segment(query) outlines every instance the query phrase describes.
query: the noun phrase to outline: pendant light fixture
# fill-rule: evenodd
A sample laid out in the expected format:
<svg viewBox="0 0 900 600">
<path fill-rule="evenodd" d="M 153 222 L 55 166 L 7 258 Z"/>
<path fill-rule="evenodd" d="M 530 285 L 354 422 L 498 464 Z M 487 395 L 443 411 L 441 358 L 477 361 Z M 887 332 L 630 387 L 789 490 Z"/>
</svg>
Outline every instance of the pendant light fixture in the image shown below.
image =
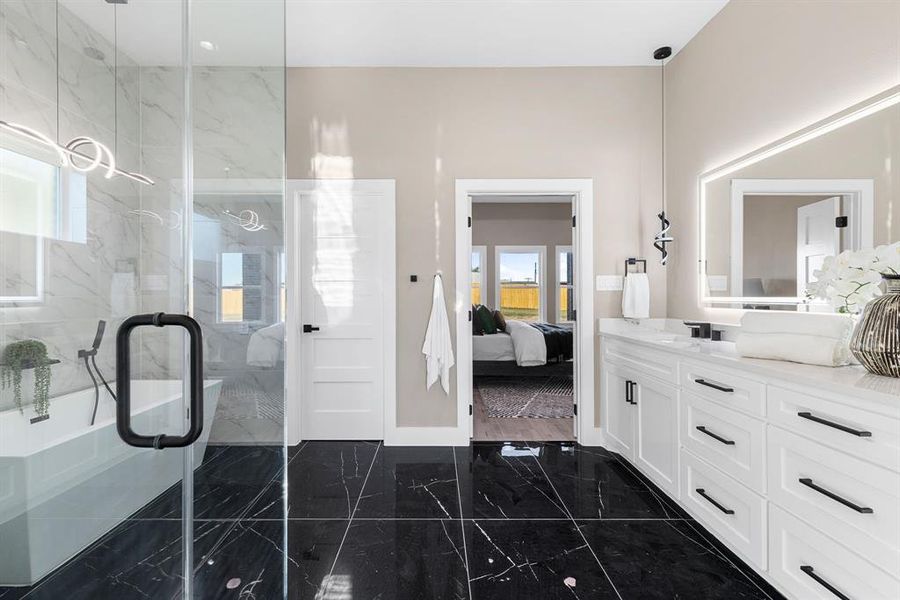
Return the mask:
<svg viewBox="0 0 900 600">
<path fill-rule="evenodd" d="M 88 136 L 77 136 L 65 144 L 58 143 L 60 106 L 59 85 L 57 85 L 56 105 L 57 109 L 57 142 L 39 131 L 24 125 L 0 119 L 0 130 L 12 133 L 28 140 L 48 147 L 55 151 L 61 168 L 69 167 L 76 171 L 86 173 L 99 169 L 104 172 L 104 178 L 109 179 L 115 176 L 122 176 L 146 185 L 154 185 L 154 180 L 142 174 L 125 170 L 117 166 L 114 153 L 108 146 Z M 113 67 L 113 95 L 114 121 L 113 126 L 114 144 L 117 145 L 118 107 L 118 80 L 117 39 L 114 38 L 115 56 Z M 94 60 L 103 60 L 103 53 L 89 46 L 85 51 L 86 56 Z M 57 80 L 59 77 L 59 40 L 57 35 L 56 45 L 57 67 Z M 114 29 L 117 33 L 116 13 L 114 11 Z M 106 1 L 110 3 L 128 3 L 120 0 Z"/>
<path fill-rule="evenodd" d="M 660 223 L 660 230 L 654 237 L 654 247 L 661 252 L 661 265 L 666 266 L 668 259 L 667 244 L 675 242 L 670 233 L 671 224 L 666 215 L 666 158 L 665 102 L 665 60 L 672 55 L 672 48 L 664 45 L 653 52 L 653 59 L 660 61 L 661 83 L 661 137 L 662 149 L 661 172 L 661 210 L 658 216 Z"/>
</svg>

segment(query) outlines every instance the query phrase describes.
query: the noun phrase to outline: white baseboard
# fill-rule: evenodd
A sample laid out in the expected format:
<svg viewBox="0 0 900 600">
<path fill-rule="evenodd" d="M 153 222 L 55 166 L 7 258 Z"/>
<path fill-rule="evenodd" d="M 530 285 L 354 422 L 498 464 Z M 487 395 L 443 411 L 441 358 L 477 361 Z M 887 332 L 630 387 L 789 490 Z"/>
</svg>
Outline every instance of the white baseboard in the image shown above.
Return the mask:
<svg viewBox="0 0 900 600">
<path fill-rule="evenodd" d="M 594 447 L 598 446 L 606 448 L 608 447 L 606 441 L 602 428 L 592 428 L 594 427 L 583 430 L 579 436 L 578 443 L 584 446 L 590 446 Z"/>
<path fill-rule="evenodd" d="M 470 441 L 466 427 L 395 427 L 385 433 L 384 446 L 468 446 Z"/>
</svg>

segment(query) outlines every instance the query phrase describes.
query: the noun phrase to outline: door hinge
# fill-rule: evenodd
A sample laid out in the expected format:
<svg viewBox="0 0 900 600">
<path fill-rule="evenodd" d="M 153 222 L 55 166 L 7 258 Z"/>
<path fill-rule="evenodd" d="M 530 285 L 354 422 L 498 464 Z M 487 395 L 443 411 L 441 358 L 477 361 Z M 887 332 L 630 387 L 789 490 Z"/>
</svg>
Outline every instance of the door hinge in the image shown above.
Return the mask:
<svg viewBox="0 0 900 600">
<path fill-rule="evenodd" d="M 578 407 L 577 403 L 573 405 L 574 409 L 574 415 L 576 415 L 577 417 L 578 411 Z"/>
<path fill-rule="evenodd" d="M 844 228 L 848 227 L 849 221 L 848 216 L 838 216 L 835 220 L 835 228 Z"/>
<path fill-rule="evenodd" d="M 575 309 L 573 309 L 572 314 L 572 321 L 577 321 L 577 310 Z"/>
<path fill-rule="evenodd" d="M 468 321 L 471 322 L 472 322 L 473 318 L 473 315 L 471 310 L 469 310 L 468 313 Z"/>
<path fill-rule="evenodd" d="M 576 215 L 573 215 L 572 218 L 572 227 L 576 227 Z"/>
<path fill-rule="evenodd" d="M 469 408 L 469 415 L 472 416 L 473 414 L 473 407 L 470 403 Z"/>
<path fill-rule="evenodd" d="M 467 220 L 468 226 L 470 229 L 472 226 L 472 217 L 470 216 L 466 218 L 469 220 Z"/>
</svg>

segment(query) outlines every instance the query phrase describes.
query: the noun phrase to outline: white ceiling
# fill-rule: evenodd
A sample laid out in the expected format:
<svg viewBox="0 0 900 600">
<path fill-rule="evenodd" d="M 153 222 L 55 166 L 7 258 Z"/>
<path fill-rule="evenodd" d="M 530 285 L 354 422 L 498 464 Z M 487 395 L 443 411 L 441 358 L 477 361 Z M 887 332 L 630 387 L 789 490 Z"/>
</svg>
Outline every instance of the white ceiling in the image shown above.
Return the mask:
<svg viewBox="0 0 900 600">
<path fill-rule="evenodd" d="M 522 67 L 531 66 L 614 66 L 655 64 L 651 51 L 662 45 L 671 45 L 676 53 L 726 4 L 728 0 L 286 0 L 286 8 L 280 0 L 193 0 L 195 63 L 219 65 L 280 65 L 286 56 L 288 66 Z M 180 63 L 181 0 L 129 0 L 128 5 L 120 5 L 114 22 L 111 5 L 99 0 L 61 0 L 109 40 L 115 30 L 121 50 L 141 64 L 176 64 Z M 199 47 L 200 40 L 214 43 L 215 51 Z M 282 47 L 282 34 L 286 39 L 286 49 Z"/>
</svg>

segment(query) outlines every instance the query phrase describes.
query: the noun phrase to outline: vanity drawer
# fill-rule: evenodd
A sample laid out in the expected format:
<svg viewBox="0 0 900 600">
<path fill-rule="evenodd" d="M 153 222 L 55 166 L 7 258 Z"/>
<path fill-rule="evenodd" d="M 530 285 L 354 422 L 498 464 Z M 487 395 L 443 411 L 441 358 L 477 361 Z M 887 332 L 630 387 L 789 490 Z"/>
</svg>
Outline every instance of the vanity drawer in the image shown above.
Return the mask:
<svg viewBox="0 0 900 600">
<path fill-rule="evenodd" d="M 683 401 L 681 415 L 681 443 L 693 453 L 759 493 L 765 493 L 765 423 L 739 412 L 726 408 L 719 404 L 689 393 L 682 393 Z"/>
<path fill-rule="evenodd" d="M 718 536 L 725 540 L 731 547 L 743 554 L 746 559 L 762 569 L 766 569 L 766 503 L 764 499 L 696 457 L 689 451 L 681 449 L 681 484 L 680 499 L 684 506 L 700 521 Z"/>
<path fill-rule="evenodd" d="M 770 425 L 768 431 L 768 491 L 770 500 L 793 513 L 875 564 L 891 572 L 900 572 L 900 475 Z"/>
<path fill-rule="evenodd" d="M 765 384 L 745 377 L 737 372 L 727 369 L 687 361 L 681 363 L 679 375 L 680 384 L 684 390 L 721 403 L 726 406 L 746 412 L 753 415 L 761 417 L 765 416 L 765 397 L 766 391 Z"/>
<path fill-rule="evenodd" d="M 773 423 L 848 453 L 896 471 L 900 471 L 900 421 L 850 406 L 846 404 L 817 397 L 775 386 L 769 386 L 767 391 L 769 420 Z"/>
<path fill-rule="evenodd" d="M 855 600 L 895 600 L 900 597 L 900 582 L 830 538 L 775 506 L 770 505 L 769 525 L 769 575 L 791 596 L 802 600 L 811 599 L 836 600 L 842 596 Z"/>
<path fill-rule="evenodd" d="M 677 383 L 678 378 L 677 369 L 677 359 L 675 355 L 650 349 L 640 345 L 621 342 L 604 338 L 601 343 L 601 349 L 603 360 L 612 363 L 631 368 L 645 375 L 652 376 L 664 382 Z"/>
</svg>

